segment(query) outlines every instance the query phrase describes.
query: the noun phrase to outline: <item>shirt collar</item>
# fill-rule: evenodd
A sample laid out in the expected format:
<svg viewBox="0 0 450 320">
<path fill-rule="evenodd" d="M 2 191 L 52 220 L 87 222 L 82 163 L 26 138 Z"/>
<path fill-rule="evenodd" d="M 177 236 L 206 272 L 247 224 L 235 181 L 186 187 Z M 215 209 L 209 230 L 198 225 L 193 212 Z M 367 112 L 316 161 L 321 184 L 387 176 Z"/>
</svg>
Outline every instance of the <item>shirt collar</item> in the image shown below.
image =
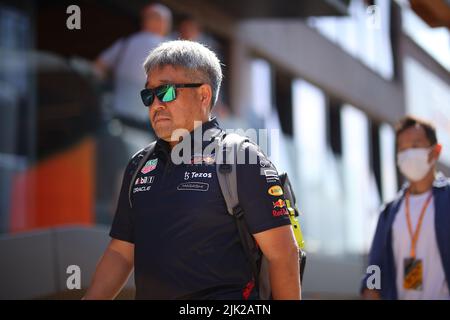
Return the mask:
<svg viewBox="0 0 450 320">
<path fill-rule="evenodd" d="M 448 186 L 446 185 L 450 185 L 450 179 L 445 176 L 442 172 L 438 171 L 435 176 L 435 178 L 432 185 L 433 188 L 442 188 Z M 407 180 L 402 186 L 399 192 L 402 197 L 408 188 L 409 188 L 410 184 Z"/>
</svg>

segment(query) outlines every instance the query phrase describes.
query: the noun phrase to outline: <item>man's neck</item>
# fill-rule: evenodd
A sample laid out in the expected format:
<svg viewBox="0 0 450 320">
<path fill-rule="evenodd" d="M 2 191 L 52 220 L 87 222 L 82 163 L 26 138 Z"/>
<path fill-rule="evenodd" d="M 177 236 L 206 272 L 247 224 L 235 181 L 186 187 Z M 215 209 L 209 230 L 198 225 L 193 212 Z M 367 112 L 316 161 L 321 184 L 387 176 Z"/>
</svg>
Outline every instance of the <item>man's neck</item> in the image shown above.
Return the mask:
<svg viewBox="0 0 450 320">
<path fill-rule="evenodd" d="M 143 28 L 142 27 L 141 32 L 144 32 L 152 35 L 157 37 L 161 37 L 161 38 L 165 36 L 163 35 L 159 32 L 158 32 L 151 30 Z"/>
<path fill-rule="evenodd" d="M 435 170 L 432 170 L 425 178 L 419 181 L 414 182 L 410 182 L 409 190 L 411 194 L 421 194 L 426 192 L 432 188 L 433 182 L 435 178 Z"/>
<path fill-rule="evenodd" d="M 206 122 L 213 120 L 210 118 L 205 118 L 207 119 L 199 120 L 194 121 L 194 125 L 193 128 L 189 129 L 186 129 L 192 134 L 196 128 L 203 126 Z M 169 146 L 171 150 L 172 150 L 174 146 L 181 142 L 183 139 L 183 137 L 181 137 L 179 141 L 169 141 Z"/>
</svg>

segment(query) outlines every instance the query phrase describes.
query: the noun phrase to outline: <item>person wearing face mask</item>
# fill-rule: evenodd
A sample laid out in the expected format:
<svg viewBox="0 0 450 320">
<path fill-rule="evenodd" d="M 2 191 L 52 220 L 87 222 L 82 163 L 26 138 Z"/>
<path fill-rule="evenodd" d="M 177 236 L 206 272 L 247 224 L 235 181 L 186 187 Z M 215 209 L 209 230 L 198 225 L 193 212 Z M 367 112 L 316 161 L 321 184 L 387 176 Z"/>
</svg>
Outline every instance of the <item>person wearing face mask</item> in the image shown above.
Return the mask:
<svg viewBox="0 0 450 320">
<path fill-rule="evenodd" d="M 436 163 L 439 157 L 442 147 L 437 140 L 435 128 L 429 123 L 417 118 L 407 116 L 396 125 L 396 133 L 397 164 L 401 173 L 407 180 L 395 199 L 384 207 L 380 215 L 369 255 L 369 266 L 378 266 L 380 273 L 380 280 L 377 285 L 375 280 L 369 272 L 363 279 L 361 290 L 364 299 L 391 299 L 408 300 L 431 299 L 450 299 L 448 284 L 450 277 L 450 180 L 441 173 L 436 171 Z"/>
</svg>

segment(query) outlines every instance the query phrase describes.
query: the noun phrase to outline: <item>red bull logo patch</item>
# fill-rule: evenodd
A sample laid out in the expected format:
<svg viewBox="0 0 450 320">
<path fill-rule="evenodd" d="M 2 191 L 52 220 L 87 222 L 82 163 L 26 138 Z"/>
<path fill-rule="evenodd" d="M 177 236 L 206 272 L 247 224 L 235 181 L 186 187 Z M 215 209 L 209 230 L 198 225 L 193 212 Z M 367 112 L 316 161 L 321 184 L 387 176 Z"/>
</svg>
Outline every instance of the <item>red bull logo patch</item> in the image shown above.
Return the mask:
<svg viewBox="0 0 450 320">
<path fill-rule="evenodd" d="M 283 216 L 284 215 L 288 215 L 288 212 L 286 208 L 281 208 L 283 209 L 275 210 L 277 209 L 272 210 L 272 215 L 275 217 Z"/>
<path fill-rule="evenodd" d="M 275 202 L 272 202 L 273 204 L 274 209 L 280 208 L 279 209 L 285 208 L 285 201 L 283 199 L 279 199 Z"/>
</svg>

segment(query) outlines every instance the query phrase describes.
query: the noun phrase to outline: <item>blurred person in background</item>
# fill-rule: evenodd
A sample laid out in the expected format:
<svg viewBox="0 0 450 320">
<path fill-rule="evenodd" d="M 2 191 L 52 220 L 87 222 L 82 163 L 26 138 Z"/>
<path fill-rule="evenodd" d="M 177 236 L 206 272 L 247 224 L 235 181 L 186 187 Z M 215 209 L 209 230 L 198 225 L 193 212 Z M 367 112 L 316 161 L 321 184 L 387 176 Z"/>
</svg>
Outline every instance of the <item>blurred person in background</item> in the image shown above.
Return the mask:
<svg viewBox="0 0 450 320">
<path fill-rule="evenodd" d="M 436 131 L 433 125 L 420 119 L 408 116 L 401 120 L 396 127 L 397 164 L 401 173 L 408 181 L 402 188 L 395 199 L 386 205 L 381 212 L 369 256 L 369 265 L 379 266 L 381 273 L 381 289 L 369 289 L 368 284 L 369 273 L 363 280 L 362 287 L 363 297 L 367 299 L 400 299 L 404 300 L 431 299 L 450 299 L 448 284 L 450 277 L 450 180 L 441 174 L 436 172 L 436 164 L 441 151 L 441 146 L 437 140 Z"/>
<path fill-rule="evenodd" d="M 224 60 L 223 53 L 221 47 L 217 41 L 211 36 L 205 33 L 200 23 L 194 16 L 188 15 L 184 15 L 179 18 L 178 26 L 176 31 L 172 33 L 171 38 L 176 39 L 194 41 L 200 43 L 204 45 L 217 54 L 218 58 L 222 61 Z M 219 93 L 218 100 L 213 112 L 219 119 L 224 120 L 230 116 L 230 108 L 225 102 L 221 93 Z"/>
<path fill-rule="evenodd" d="M 128 148 L 127 158 L 142 147 L 142 143 L 148 143 L 150 136 L 151 128 L 149 125 L 147 115 L 140 99 L 139 94 L 143 84 L 146 80 L 146 76 L 142 69 L 142 64 L 149 52 L 162 42 L 166 40 L 166 37 L 170 31 L 172 22 L 172 15 L 170 9 L 163 5 L 155 3 L 143 7 L 141 11 L 141 30 L 125 38 L 120 39 L 100 54 L 94 64 L 97 72 L 101 77 L 105 78 L 109 75 L 112 79 L 114 88 L 112 106 L 112 117 L 120 121 L 123 131 L 123 137 Z"/>
<path fill-rule="evenodd" d="M 199 23 L 198 22 L 194 17 L 186 15 L 186 16 L 181 17 L 178 27 L 178 31 L 179 39 L 199 42 L 202 40 L 203 36 L 202 30 Z"/>
<path fill-rule="evenodd" d="M 206 46 L 217 54 L 220 59 L 221 55 L 218 51 L 218 43 L 210 36 L 205 33 L 200 23 L 192 16 L 188 15 L 185 15 L 180 18 L 178 25 L 177 32 L 175 32 L 173 37 L 177 39 L 193 41 L 198 42 Z"/>
</svg>

